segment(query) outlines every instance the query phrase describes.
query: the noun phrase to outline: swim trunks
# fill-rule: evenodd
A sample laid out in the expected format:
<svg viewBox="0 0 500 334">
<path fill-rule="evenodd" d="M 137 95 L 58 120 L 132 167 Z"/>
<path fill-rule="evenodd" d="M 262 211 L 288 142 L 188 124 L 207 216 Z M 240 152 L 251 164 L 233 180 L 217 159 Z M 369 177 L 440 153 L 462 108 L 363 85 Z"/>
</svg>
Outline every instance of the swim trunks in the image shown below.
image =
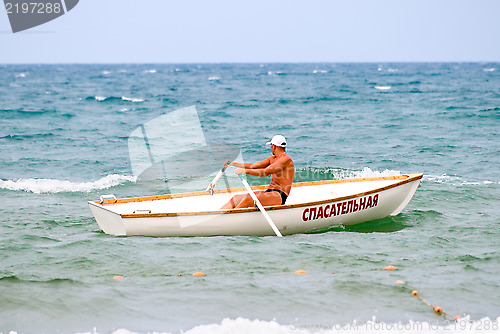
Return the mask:
<svg viewBox="0 0 500 334">
<path fill-rule="evenodd" d="M 284 205 L 286 201 L 288 196 L 282 191 L 278 189 L 267 189 L 266 192 L 270 192 L 275 191 L 279 193 L 280 193 L 281 197 L 282 198 L 281 205 Z"/>
</svg>

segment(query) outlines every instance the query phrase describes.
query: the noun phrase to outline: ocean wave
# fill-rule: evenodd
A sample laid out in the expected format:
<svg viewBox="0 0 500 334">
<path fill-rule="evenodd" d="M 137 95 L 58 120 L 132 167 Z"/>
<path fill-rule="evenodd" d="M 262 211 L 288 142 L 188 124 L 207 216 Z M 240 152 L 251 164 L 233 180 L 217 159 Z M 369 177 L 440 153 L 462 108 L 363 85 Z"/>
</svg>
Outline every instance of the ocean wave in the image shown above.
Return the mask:
<svg viewBox="0 0 500 334">
<path fill-rule="evenodd" d="M 451 119 L 469 119 L 473 118 L 486 119 L 496 119 L 500 118 L 500 108 L 496 107 L 484 108 L 480 109 L 476 107 L 464 106 L 463 107 L 457 106 L 450 106 L 445 109 L 451 113 L 443 113 L 441 114 L 446 115 Z"/>
<path fill-rule="evenodd" d="M 287 75 L 287 73 L 280 71 L 269 71 L 268 70 L 267 75 L 272 76 L 283 76 Z"/>
<path fill-rule="evenodd" d="M 443 184 L 448 184 L 457 186 L 470 185 L 474 185 L 478 186 L 485 185 L 485 186 L 493 184 L 500 184 L 500 181 L 482 180 L 477 180 L 473 181 L 469 180 L 466 180 L 459 176 L 450 175 L 444 174 L 439 175 L 424 175 L 423 180 Z"/>
<path fill-rule="evenodd" d="M 45 280 L 32 278 L 21 278 L 15 275 L 10 275 L 8 276 L 0 277 L 0 281 L 15 283 L 29 283 L 50 284 L 57 284 L 68 283 L 72 284 L 77 282 L 75 280 L 67 278 L 53 278 Z"/>
<path fill-rule="evenodd" d="M 499 111 L 500 111 L 500 107 L 491 107 L 493 108 L 488 108 L 478 110 L 481 112 Z"/>
<path fill-rule="evenodd" d="M 331 321 L 327 321 L 323 323 L 308 323 L 300 324 L 293 321 L 289 324 L 280 324 L 274 320 L 270 321 L 261 320 L 257 319 L 253 320 L 241 317 L 234 319 L 226 318 L 222 320 L 220 324 L 213 324 L 199 325 L 181 333 L 186 334 L 214 334 L 237 333 L 255 333 L 278 334 L 306 334 L 319 333 L 323 334 L 344 333 L 446 333 L 475 333 L 482 331 L 489 333 L 498 332 L 500 317 L 496 319 L 491 319 L 487 317 L 477 320 L 472 320 L 469 316 L 460 318 L 458 321 L 439 321 L 424 322 L 414 321 L 389 323 L 387 322 L 378 322 L 374 319 L 367 321 L 354 321 L 351 323 L 340 323 Z M 112 334 L 138 334 L 138 332 L 131 331 L 127 329 L 118 329 Z"/>
<path fill-rule="evenodd" d="M 18 114 L 23 116 L 40 115 L 47 113 L 53 113 L 57 111 L 54 109 L 46 109 L 36 110 L 32 109 L 32 110 L 22 108 L 18 108 L 16 109 L 0 109 L 0 113 L 7 113 Z"/>
<path fill-rule="evenodd" d="M 393 87 L 389 86 L 384 86 L 378 85 L 374 87 L 375 89 L 383 91 L 387 91 L 391 89 Z"/>
<path fill-rule="evenodd" d="M 393 176 L 397 176 L 401 175 L 401 172 L 399 171 L 392 170 L 386 169 L 382 172 L 370 169 L 369 167 L 364 167 L 363 170 L 359 171 L 353 171 L 354 177 L 355 178 L 365 178 L 376 177 Z"/>
<path fill-rule="evenodd" d="M 371 168 L 365 167 L 361 170 L 349 170 L 340 168 L 330 167 L 304 167 L 296 170 L 296 182 L 311 181 L 330 180 L 360 178 L 380 177 L 389 176 L 396 176 L 401 175 L 400 171 L 391 170 L 387 169 L 383 171 L 372 170 Z"/>
<path fill-rule="evenodd" d="M 108 97 L 102 96 L 89 96 L 85 98 L 85 100 L 90 101 L 94 100 L 100 102 L 122 101 L 128 102 L 132 102 L 136 103 L 145 101 L 144 99 L 136 98 L 131 98 L 123 96 L 121 97 L 112 96 Z"/>
<path fill-rule="evenodd" d="M 113 174 L 112 175 L 108 175 L 96 181 L 90 182 L 72 182 L 64 180 L 48 179 L 31 179 L 5 180 L 0 180 L 0 189 L 3 189 L 15 191 L 23 191 L 35 193 L 50 193 L 73 192 L 93 192 L 91 191 L 106 189 L 117 186 L 126 182 L 136 182 L 137 177 Z"/>
<path fill-rule="evenodd" d="M 320 333 L 324 334 L 337 333 L 367 333 L 371 332 L 408 333 L 430 333 L 447 332 L 474 333 L 479 330 L 484 330 L 485 325 L 491 330 L 498 327 L 499 317 L 495 320 L 486 317 L 476 321 L 471 321 L 468 316 L 456 322 L 448 321 L 440 324 L 437 322 L 418 322 L 410 321 L 406 323 L 400 322 L 396 323 L 376 322 L 375 317 L 370 321 L 354 321 L 351 323 L 336 323 L 332 321 L 323 323 L 298 324 L 292 323 L 285 326 L 274 321 L 250 320 L 242 317 L 235 319 L 224 318 L 220 324 L 199 325 L 183 333 L 186 334 L 202 334 L 243 333 L 271 333 L 287 334 L 296 333 L 301 334 Z"/>
<path fill-rule="evenodd" d="M 55 134 L 51 133 L 40 133 L 38 134 L 33 134 L 27 135 L 29 134 L 24 135 L 16 134 L 12 135 L 8 135 L 1 137 L 0 136 L 0 140 L 4 139 L 5 140 L 15 140 L 36 139 L 44 139 L 55 136 Z"/>
</svg>

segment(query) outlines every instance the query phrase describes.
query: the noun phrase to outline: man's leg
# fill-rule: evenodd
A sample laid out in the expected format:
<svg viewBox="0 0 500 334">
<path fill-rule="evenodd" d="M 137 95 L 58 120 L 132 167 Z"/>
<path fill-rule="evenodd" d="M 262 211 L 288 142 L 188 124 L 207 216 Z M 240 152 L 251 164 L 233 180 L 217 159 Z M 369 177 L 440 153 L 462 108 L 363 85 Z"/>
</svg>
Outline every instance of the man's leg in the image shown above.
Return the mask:
<svg viewBox="0 0 500 334">
<path fill-rule="evenodd" d="M 272 191 L 273 192 L 257 191 L 259 192 L 255 192 L 256 196 L 259 200 L 263 206 L 280 205 L 281 203 L 281 196 L 278 192 Z M 248 195 L 242 199 L 240 203 L 236 206 L 236 208 L 240 208 L 253 207 L 255 206 L 254 200 L 252 199 L 250 195 Z"/>
<path fill-rule="evenodd" d="M 247 195 L 234 195 L 225 205 L 220 208 L 223 209 L 232 209 L 239 205 L 240 203 Z"/>
</svg>

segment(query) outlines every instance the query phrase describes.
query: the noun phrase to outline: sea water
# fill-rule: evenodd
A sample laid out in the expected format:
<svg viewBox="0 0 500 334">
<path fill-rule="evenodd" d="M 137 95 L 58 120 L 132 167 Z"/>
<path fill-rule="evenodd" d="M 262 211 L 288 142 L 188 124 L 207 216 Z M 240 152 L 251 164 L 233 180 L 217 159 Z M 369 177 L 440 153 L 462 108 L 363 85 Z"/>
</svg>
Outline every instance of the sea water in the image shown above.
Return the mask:
<svg viewBox="0 0 500 334">
<path fill-rule="evenodd" d="M 295 64 L 0 65 L 0 333 L 150 333 L 304 333 L 372 330 L 446 332 L 454 330 L 485 332 L 498 330 L 500 301 L 500 63 L 319 64 Z M 276 133 L 288 138 L 288 152 L 296 164 L 295 182 L 424 172 L 423 180 L 411 202 L 400 215 L 351 227 L 338 227 L 319 234 L 302 234 L 284 237 L 202 237 L 182 238 L 114 237 L 101 232 L 86 203 L 111 193 L 118 197 L 154 195 L 169 192 L 175 183 L 204 190 L 219 166 L 211 166 L 204 177 L 139 182 L 132 170 L 128 141 L 130 134 L 145 123 L 189 105 L 196 107 L 207 143 L 223 142 L 238 145 L 246 162 L 262 160 L 271 154 L 265 144 Z M 266 184 L 270 179 L 253 179 L 252 184 Z M 445 314 L 434 313 L 433 306 L 440 306 Z M 204 272 L 205 277 L 192 277 L 193 272 Z M 463 317 L 461 323 L 453 321 L 456 314 Z M 398 270 L 383 270 L 391 264 Z M 417 289 L 420 299 L 410 292 Z M 308 273 L 294 274 L 300 268 Z"/>
</svg>

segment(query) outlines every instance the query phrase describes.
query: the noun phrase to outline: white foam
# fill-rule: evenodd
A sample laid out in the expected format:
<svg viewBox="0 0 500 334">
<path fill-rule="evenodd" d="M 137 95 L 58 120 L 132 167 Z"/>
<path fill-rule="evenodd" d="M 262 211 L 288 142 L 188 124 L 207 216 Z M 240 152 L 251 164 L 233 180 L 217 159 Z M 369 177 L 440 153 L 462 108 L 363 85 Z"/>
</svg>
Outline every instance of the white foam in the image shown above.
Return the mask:
<svg viewBox="0 0 500 334">
<path fill-rule="evenodd" d="M 144 100 L 142 99 L 136 98 L 132 98 L 124 97 L 123 95 L 122 99 L 123 101 L 138 102 L 144 102 Z"/>
<path fill-rule="evenodd" d="M 155 73 L 158 71 L 155 69 L 149 69 L 151 70 L 146 70 L 145 73 Z"/>
<path fill-rule="evenodd" d="M 0 180 L 0 189 L 4 189 L 16 191 L 23 191 L 35 193 L 49 193 L 72 192 L 90 192 L 96 190 L 108 189 L 108 188 L 116 186 L 125 182 L 136 182 L 137 177 L 113 174 L 92 182 L 72 182 L 64 180 L 48 179 L 19 179 L 14 181 L 12 180 Z"/>
<path fill-rule="evenodd" d="M 344 179 L 365 178 L 379 177 L 392 176 L 397 176 L 402 175 L 400 171 L 391 170 L 387 169 L 381 172 L 372 170 L 368 167 L 364 167 L 361 171 L 348 170 L 339 168 L 306 168 L 300 171 L 301 176 L 305 174 L 304 178 L 309 179 L 313 179 L 315 174 L 326 174 L 330 178 L 338 180 Z"/>
<path fill-rule="evenodd" d="M 433 181 L 437 183 L 442 183 L 451 181 L 455 181 L 460 180 L 460 178 L 456 176 L 451 176 L 444 173 L 445 174 L 437 175 L 424 175 L 424 179 L 429 181 Z"/>
<path fill-rule="evenodd" d="M 378 177 L 393 176 L 397 176 L 402 175 L 400 171 L 391 170 L 387 169 L 381 172 L 377 171 L 374 171 L 368 167 L 364 167 L 362 171 L 354 171 L 353 173 L 355 178 L 363 178 Z"/>
<path fill-rule="evenodd" d="M 144 102 L 144 99 L 137 98 L 133 98 L 122 96 L 121 99 L 122 101 L 126 101 L 135 103 L 140 102 Z M 100 102 L 105 101 L 109 99 L 114 99 L 115 97 L 98 96 L 94 96 L 94 99 Z"/>
<path fill-rule="evenodd" d="M 266 333 L 277 333 L 275 334 L 296 333 L 301 334 L 306 332 L 301 330 L 297 331 L 287 326 L 281 325 L 274 321 L 251 320 L 244 318 L 230 319 L 225 317 L 220 324 L 213 324 L 197 326 L 185 332 L 184 334 L 211 334 L 234 333 L 243 334 Z"/>
<path fill-rule="evenodd" d="M 214 76 L 210 77 L 207 79 L 210 81 L 219 81 L 220 79 L 220 77 Z"/>
<path fill-rule="evenodd" d="M 482 180 L 484 181 L 471 181 L 465 180 L 461 177 L 458 176 L 448 175 L 445 173 L 440 175 L 424 175 L 424 180 L 439 183 L 455 185 L 459 186 L 464 185 L 472 185 L 479 186 L 483 185 L 500 184 L 500 181 Z"/>
<path fill-rule="evenodd" d="M 399 333 L 403 334 L 418 333 L 498 333 L 498 329 L 500 317 L 495 320 L 486 317 L 479 320 L 471 320 L 468 315 L 456 322 L 452 320 L 448 321 L 441 320 L 432 322 L 415 322 L 413 321 L 392 323 L 378 322 L 374 319 L 370 321 L 354 321 L 351 323 L 336 323 L 332 321 L 321 323 L 303 323 L 293 322 L 287 325 L 281 324 L 275 321 L 251 320 L 241 317 L 234 319 L 225 318 L 218 324 L 200 325 L 186 331 L 180 332 L 183 334 L 231 334 L 235 333 L 242 334 L 321 334 L 348 333 Z M 138 334 L 126 329 L 118 329 L 112 334 Z"/>
<path fill-rule="evenodd" d="M 484 68 L 483 71 L 488 72 L 492 72 L 496 70 L 495 68 Z"/>
<path fill-rule="evenodd" d="M 385 91 L 389 90 L 393 87 L 389 86 L 375 86 L 375 89 Z"/>
</svg>

